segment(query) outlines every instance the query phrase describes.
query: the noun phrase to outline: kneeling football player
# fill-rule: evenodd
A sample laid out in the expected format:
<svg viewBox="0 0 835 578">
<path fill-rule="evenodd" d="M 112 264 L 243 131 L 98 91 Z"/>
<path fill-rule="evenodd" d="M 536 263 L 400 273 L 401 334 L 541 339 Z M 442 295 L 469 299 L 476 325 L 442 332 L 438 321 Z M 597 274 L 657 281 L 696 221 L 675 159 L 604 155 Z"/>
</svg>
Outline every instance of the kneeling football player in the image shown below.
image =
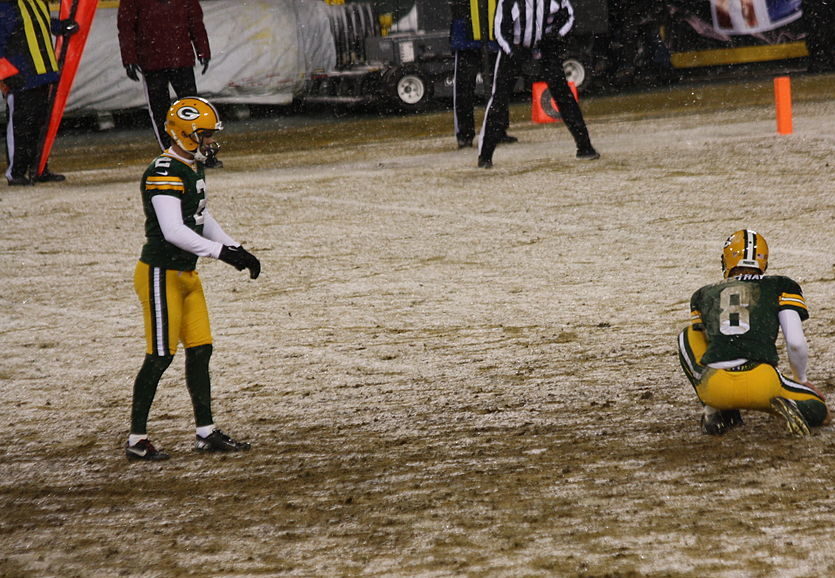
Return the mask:
<svg viewBox="0 0 835 578">
<path fill-rule="evenodd" d="M 718 435 L 743 424 L 740 410 L 757 410 L 774 414 L 784 419 L 789 432 L 798 435 L 809 435 L 809 426 L 820 426 L 829 422 L 830 416 L 823 395 L 815 389 L 807 379 L 808 348 L 801 322 L 809 317 L 807 306 L 799 284 L 786 276 L 764 275 L 768 264 L 768 248 L 765 238 L 753 231 L 744 229 L 734 233 L 724 243 L 722 258 L 723 280 L 700 288 L 690 297 L 691 324 L 679 334 L 678 347 L 681 366 L 704 406 L 701 425 L 704 434 Z M 785 376 L 777 369 L 778 353 L 776 345 L 779 330 L 783 332 L 792 378 Z"/>
</svg>

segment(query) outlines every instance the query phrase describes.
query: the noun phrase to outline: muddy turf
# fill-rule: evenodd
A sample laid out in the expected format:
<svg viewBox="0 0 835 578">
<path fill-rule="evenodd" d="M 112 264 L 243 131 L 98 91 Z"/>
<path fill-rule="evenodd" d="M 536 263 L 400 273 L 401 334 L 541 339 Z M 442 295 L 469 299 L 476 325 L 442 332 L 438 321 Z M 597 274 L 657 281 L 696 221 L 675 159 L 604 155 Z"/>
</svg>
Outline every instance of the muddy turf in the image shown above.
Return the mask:
<svg viewBox="0 0 835 578">
<path fill-rule="evenodd" d="M 776 135 L 770 78 L 735 84 L 679 86 L 653 93 L 591 99 L 582 102 L 601 161 L 578 163 L 565 127 L 531 125 L 529 108 L 518 104 L 512 111 L 513 132 L 521 142 L 497 149 L 492 171 L 476 170 L 476 151 L 456 149 L 449 112 L 292 126 L 268 119 L 232 122 L 224 135 L 224 169 L 208 173 L 209 207 L 225 229 L 262 259 L 263 274 L 256 282 L 216 260 L 200 263 L 216 341 L 212 363 L 216 422 L 231 435 L 253 442 L 250 453 L 196 455 L 181 351 L 163 379 L 150 416 L 151 439 L 173 456 L 167 463 L 130 463 L 124 457 L 132 382 L 144 354 L 143 330 L 131 280 L 143 233 L 137 179 L 155 152 L 148 132 L 66 135 L 57 145 L 50 167 L 67 175 L 67 183 L 0 189 L 0 433 L 0 576 L 822 576 L 835 574 L 835 429 L 826 426 L 807 439 L 792 438 L 775 416 L 746 412 L 746 426 L 721 437 L 703 436 L 698 427 L 699 404 L 677 365 L 674 337 L 686 322 L 691 291 L 718 278 L 721 240 L 746 226 L 765 235 L 771 247 L 771 271 L 798 279 L 809 302 L 810 379 L 828 395 L 835 391 L 835 234 L 832 230 L 835 124 L 834 77 L 801 75 L 794 82 L 794 134 Z"/>
</svg>

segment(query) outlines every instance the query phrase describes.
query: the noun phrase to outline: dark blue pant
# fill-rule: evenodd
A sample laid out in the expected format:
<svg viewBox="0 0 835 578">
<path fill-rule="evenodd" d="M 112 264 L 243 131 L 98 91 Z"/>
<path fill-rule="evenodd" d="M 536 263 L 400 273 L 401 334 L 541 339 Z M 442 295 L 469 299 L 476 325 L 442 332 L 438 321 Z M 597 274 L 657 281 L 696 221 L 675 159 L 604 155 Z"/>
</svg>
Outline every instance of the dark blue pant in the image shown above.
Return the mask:
<svg viewBox="0 0 835 578">
<path fill-rule="evenodd" d="M 484 71 L 486 66 L 494 67 L 496 53 L 477 50 L 459 50 L 454 52 L 454 80 L 453 88 L 454 110 L 454 126 L 455 134 L 458 139 L 471 140 L 475 137 L 474 109 L 475 105 L 476 80 L 479 73 Z M 508 116 L 506 108 L 502 124 L 503 134 L 508 130 Z M 489 79 L 485 78 L 483 82 L 487 83 Z"/>
<path fill-rule="evenodd" d="M 6 102 L 7 127 L 6 138 L 6 157 L 8 165 L 6 175 L 7 179 L 25 177 L 35 173 L 41 134 L 49 118 L 49 101 L 50 83 L 30 89 L 13 91 L 7 95 Z"/>
</svg>

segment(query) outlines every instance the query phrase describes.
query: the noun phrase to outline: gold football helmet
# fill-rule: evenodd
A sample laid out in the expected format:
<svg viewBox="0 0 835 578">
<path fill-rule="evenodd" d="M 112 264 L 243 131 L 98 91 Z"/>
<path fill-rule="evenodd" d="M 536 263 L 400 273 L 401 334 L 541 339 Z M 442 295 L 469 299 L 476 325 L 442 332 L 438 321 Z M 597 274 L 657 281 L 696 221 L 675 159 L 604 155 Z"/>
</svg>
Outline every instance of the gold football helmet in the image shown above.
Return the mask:
<svg viewBox="0 0 835 578">
<path fill-rule="evenodd" d="M 175 101 L 168 110 L 165 123 L 165 129 L 174 142 L 185 151 L 193 153 L 195 159 L 204 163 L 208 157 L 214 156 L 219 148 L 219 143 L 204 144 L 204 137 L 211 136 L 216 132 L 223 129 L 222 123 L 215 107 L 205 99 L 198 97 L 187 97 Z"/>
<path fill-rule="evenodd" d="M 768 246 L 765 239 L 755 231 L 745 229 L 735 232 L 724 241 L 721 263 L 724 276 L 728 277 L 730 271 L 736 267 L 747 267 L 757 269 L 762 273 L 766 271 L 768 263 Z"/>
</svg>

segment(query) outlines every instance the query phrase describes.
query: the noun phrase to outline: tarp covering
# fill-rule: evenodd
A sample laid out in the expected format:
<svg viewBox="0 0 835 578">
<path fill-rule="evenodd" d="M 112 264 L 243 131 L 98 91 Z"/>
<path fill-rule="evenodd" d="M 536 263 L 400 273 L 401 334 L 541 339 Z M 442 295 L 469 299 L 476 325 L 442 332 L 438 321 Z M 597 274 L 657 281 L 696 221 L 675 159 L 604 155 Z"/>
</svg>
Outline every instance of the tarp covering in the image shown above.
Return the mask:
<svg viewBox="0 0 835 578">
<path fill-rule="evenodd" d="M 329 6 L 320 0 L 203 0 L 204 21 L 211 45 L 212 59 L 206 75 L 201 76 L 199 66 L 195 71 L 199 94 L 217 103 L 288 104 L 302 91 L 306 77 L 316 70 L 333 70 L 335 63 L 335 49 L 328 16 Z M 117 2 L 103 2 L 96 15 L 67 106 L 67 112 L 110 111 L 142 107 L 146 105 L 143 86 L 127 78 L 121 62 L 117 28 Z"/>
</svg>

